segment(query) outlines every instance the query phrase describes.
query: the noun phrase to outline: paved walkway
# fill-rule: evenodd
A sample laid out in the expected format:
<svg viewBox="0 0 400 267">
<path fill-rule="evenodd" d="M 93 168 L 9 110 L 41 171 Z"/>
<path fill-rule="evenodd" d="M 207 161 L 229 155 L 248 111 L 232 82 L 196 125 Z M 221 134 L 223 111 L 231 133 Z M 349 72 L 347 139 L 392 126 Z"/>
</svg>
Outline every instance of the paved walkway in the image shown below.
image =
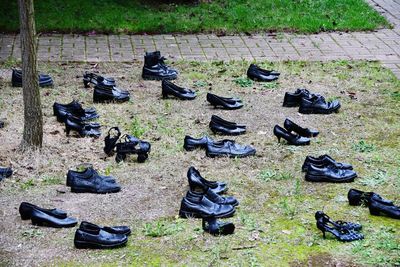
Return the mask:
<svg viewBox="0 0 400 267">
<path fill-rule="evenodd" d="M 370 4 L 387 18 L 394 25 L 394 29 L 384 29 L 372 32 L 338 33 L 340 32 L 315 34 L 311 35 L 284 34 L 258 34 L 251 36 L 244 35 L 226 36 L 220 36 L 206 34 L 192 35 L 83 35 L 60 34 L 41 35 L 39 39 L 38 54 L 39 60 L 48 61 L 83 61 L 94 62 L 98 61 L 121 62 L 130 62 L 134 60 L 143 60 L 143 55 L 145 51 L 161 50 L 163 54 L 170 58 L 196 60 L 227 60 L 236 59 L 259 60 L 309 60 L 313 61 L 342 59 L 357 60 L 378 60 L 393 71 L 400 80 L 400 0 L 367 0 Z M 8 60 L 9 56 L 20 60 L 20 42 L 19 35 L 2 34 L 0 38 L 0 61 Z"/>
</svg>

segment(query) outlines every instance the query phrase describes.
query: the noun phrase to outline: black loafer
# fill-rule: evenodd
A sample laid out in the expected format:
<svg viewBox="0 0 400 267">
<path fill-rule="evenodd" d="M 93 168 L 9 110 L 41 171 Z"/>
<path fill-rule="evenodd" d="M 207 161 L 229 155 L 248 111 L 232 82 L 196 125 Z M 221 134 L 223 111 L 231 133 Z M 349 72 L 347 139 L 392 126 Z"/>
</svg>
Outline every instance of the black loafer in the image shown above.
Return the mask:
<svg viewBox="0 0 400 267">
<path fill-rule="evenodd" d="M 252 80 L 263 82 L 269 82 L 277 80 L 280 74 L 281 73 L 279 73 L 275 71 L 271 71 L 265 70 L 261 68 L 254 64 L 251 64 L 248 69 L 247 72 L 247 77 Z"/>
<path fill-rule="evenodd" d="M 116 86 L 116 84 L 115 79 L 111 77 L 104 77 L 100 75 L 94 74 L 96 73 L 85 72 L 83 76 L 83 81 L 85 88 L 89 88 L 90 87 L 89 84 L 93 84 L 95 87 L 96 85 L 99 86 L 101 88 L 111 88 Z"/>
<path fill-rule="evenodd" d="M 294 93 L 286 92 L 284 97 L 283 106 L 286 107 L 293 107 L 300 106 L 301 100 L 303 98 L 311 98 L 313 95 L 307 89 L 303 89 L 299 88 Z"/>
<path fill-rule="evenodd" d="M 215 107 L 221 107 L 224 109 L 232 110 L 237 109 L 239 109 L 243 107 L 243 104 L 241 100 L 237 98 L 231 98 L 218 96 L 214 94 L 208 93 L 207 94 L 207 101 L 212 105 Z"/>
<path fill-rule="evenodd" d="M 369 207 L 370 214 L 373 215 L 378 216 L 383 215 L 396 219 L 400 219 L 400 207 L 393 205 L 387 205 L 379 201 L 374 201 L 376 200 L 372 199 L 371 200 L 368 207 Z"/>
<path fill-rule="evenodd" d="M 192 90 L 181 87 L 178 86 L 169 81 L 164 79 L 163 81 L 162 79 L 162 94 L 163 98 L 168 98 L 169 94 L 183 100 L 192 100 L 196 98 L 196 93 Z"/>
<path fill-rule="evenodd" d="M 253 147 L 240 145 L 236 143 L 232 140 L 225 139 L 211 144 L 207 144 L 206 153 L 207 157 L 222 157 L 220 156 L 236 157 L 240 158 L 255 155 L 256 151 Z"/>
<path fill-rule="evenodd" d="M 89 180 L 94 176 L 98 176 L 103 180 L 110 183 L 116 183 L 116 181 L 114 177 L 101 175 L 95 170 L 93 169 L 92 165 L 88 164 L 90 165 L 85 165 L 82 170 L 83 171 L 73 170 L 68 170 L 67 175 L 66 182 L 66 186 L 72 187 L 71 186 L 73 179 Z"/>
<path fill-rule="evenodd" d="M 90 229 L 84 228 L 86 229 L 80 229 L 80 228 L 76 230 L 74 240 L 74 244 L 76 248 L 86 248 L 107 249 L 119 247 L 126 245 L 128 239 L 127 235 L 123 234 L 118 234 L 110 233 L 104 230 L 99 227 L 91 227 Z"/>
<path fill-rule="evenodd" d="M 353 169 L 352 165 L 345 163 L 336 162 L 333 158 L 328 155 L 325 154 L 318 157 L 307 156 L 302 166 L 302 171 L 305 172 L 307 171 L 309 165 L 311 164 L 315 166 L 315 167 L 322 168 L 327 167 L 331 165 L 339 169 L 346 169 L 351 170 Z"/>
<path fill-rule="evenodd" d="M 160 51 L 156 51 L 154 52 L 146 52 L 145 56 L 144 57 L 144 66 L 142 70 L 142 78 L 146 80 L 173 80 L 177 78 L 178 72 L 178 71 L 165 64 L 165 58 L 161 56 L 161 55 Z"/>
<path fill-rule="evenodd" d="M 12 69 L 12 86 L 15 87 L 22 87 L 22 70 L 16 69 Z M 40 87 L 44 87 L 53 86 L 53 80 L 49 75 L 43 74 L 39 74 L 38 77 L 39 85 Z"/>
<path fill-rule="evenodd" d="M 335 168 L 334 166 L 329 166 L 324 168 L 320 168 L 313 166 L 315 165 L 310 164 L 307 170 L 307 172 L 305 176 L 305 180 L 307 181 L 314 182 L 329 182 L 336 183 L 353 182 L 357 175 L 353 170 L 347 170 Z"/>
<path fill-rule="evenodd" d="M 52 227 L 57 228 L 64 228 L 73 227 L 77 224 L 77 220 L 75 218 L 69 217 L 61 219 L 53 216 L 52 216 L 51 212 L 50 214 L 37 209 L 33 208 L 31 214 L 31 220 L 33 225 L 44 226 Z"/>
<path fill-rule="evenodd" d="M 210 217 L 208 218 L 203 218 L 202 223 L 202 227 L 204 231 L 209 233 L 213 235 L 226 235 L 233 234 L 235 229 L 235 227 L 233 223 L 229 222 L 220 222 L 214 217 Z"/>
<path fill-rule="evenodd" d="M 35 209 L 45 213 L 51 216 L 59 219 L 63 219 L 67 218 L 67 214 L 65 211 L 57 209 L 44 209 L 30 203 L 24 202 L 22 202 L 19 207 L 19 212 L 22 220 L 27 220 L 31 219 L 33 210 Z"/>
<path fill-rule="evenodd" d="M 93 102 L 95 103 L 116 102 L 125 102 L 130 100 L 130 93 L 127 91 L 121 90 L 115 87 L 110 88 L 106 88 L 95 86 L 95 88 L 93 94 Z"/>
<path fill-rule="evenodd" d="M 231 217 L 235 212 L 235 208 L 230 205 L 225 205 L 217 204 L 208 199 L 204 194 L 199 194 L 195 192 L 188 191 L 186 196 L 182 199 L 179 214 L 180 217 L 185 218 L 192 218 L 190 217 L 199 218 L 204 218 L 211 217 L 220 218 Z"/>
<path fill-rule="evenodd" d="M 68 137 L 70 134 L 71 130 L 72 130 L 78 133 L 80 137 L 92 137 L 96 138 L 100 137 L 101 133 L 99 127 L 100 129 L 100 125 L 97 123 L 87 123 L 69 114 L 67 114 L 67 116 L 65 120 L 66 134 Z"/>
<path fill-rule="evenodd" d="M 229 197 L 223 197 L 213 191 L 213 189 L 209 188 L 205 191 L 205 193 L 206 197 L 211 201 L 218 204 L 225 205 L 231 205 L 234 207 L 238 206 L 239 205 L 239 201 L 236 198 L 228 196 Z"/>
<path fill-rule="evenodd" d="M 383 198 L 379 195 L 373 192 L 365 192 L 355 189 L 350 189 L 348 193 L 348 196 L 349 204 L 353 206 L 359 206 L 363 204 L 368 205 L 372 202 L 372 200 L 376 202 L 379 202 L 387 206 L 392 206 L 394 205 L 392 201 Z"/>
<path fill-rule="evenodd" d="M 312 97 L 307 99 L 306 98 L 302 98 L 299 109 L 299 113 L 308 114 L 330 114 L 336 112 L 338 112 L 341 106 L 339 101 L 335 100 L 331 102 L 326 102 L 324 98 L 325 97 L 319 96 L 321 95 L 316 95 Z"/>
<path fill-rule="evenodd" d="M 284 127 L 287 131 L 292 132 L 292 131 L 304 137 L 316 137 L 319 133 L 319 131 L 315 130 L 311 130 L 308 128 L 304 128 L 298 125 L 289 119 L 287 117 L 284 122 Z"/>
<path fill-rule="evenodd" d="M 283 128 L 276 124 L 273 130 L 274 135 L 278 138 L 278 141 L 279 143 L 281 138 L 285 139 L 288 143 L 290 145 L 300 146 L 309 145 L 310 143 L 310 139 L 306 137 L 303 137 L 299 135 L 293 134 L 292 133 L 287 131 Z"/>
<path fill-rule="evenodd" d="M 206 148 L 207 144 L 212 143 L 215 141 L 206 135 L 200 138 L 194 138 L 187 135 L 186 135 L 184 139 L 184 149 L 187 151 L 191 151 L 196 149 L 197 148 Z"/>
<path fill-rule="evenodd" d="M 0 167 L 0 182 L 3 178 L 7 178 L 10 177 L 13 173 L 12 169 L 9 167 Z"/>
<path fill-rule="evenodd" d="M 99 117 L 97 113 L 95 108 L 91 108 L 83 109 L 82 105 L 78 102 L 74 100 L 70 103 L 66 104 L 62 104 L 55 102 L 53 105 L 53 112 L 59 122 L 65 122 L 66 118 L 70 115 L 77 117 L 79 117 L 80 120 L 85 121 L 95 119 Z"/>
<path fill-rule="evenodd" d="M 98 229 L 99 228 L 102 230 L 112 234 L 116 234 L 127 235 L 127 236 L 131 234 L 131 229 L 127 226 L 106 226 L 102 227 L 92 223 L 86 221 L 82 221 L 80 225 L 79 229 L 85 231 L 94 231 Z"/>
<path fill-rule="evenodd" d="M 210 189 L 217 194 L 221 194 L 227 191 L 229 189 L 228 188 L 225 182 L 209 181 L 207 180 L 201 176 L 199 171 L 193 167 L 191 166 L 188 170 L 187 175 L 189 186 L 191 191 L 196 191 L 200 188 L 202 190 Z"/>
<path fill-rule="evenodd" d="M 241 124 L 239 124 L 232 122 L 227 121 L 215 115 L 212 115 L 211 120 L 209 124 L 209 126 L 213 133 L 218 133 L 226 135 L 240 135 L 245 133 L 246 131 L 246 126 Z"/>
</svg>

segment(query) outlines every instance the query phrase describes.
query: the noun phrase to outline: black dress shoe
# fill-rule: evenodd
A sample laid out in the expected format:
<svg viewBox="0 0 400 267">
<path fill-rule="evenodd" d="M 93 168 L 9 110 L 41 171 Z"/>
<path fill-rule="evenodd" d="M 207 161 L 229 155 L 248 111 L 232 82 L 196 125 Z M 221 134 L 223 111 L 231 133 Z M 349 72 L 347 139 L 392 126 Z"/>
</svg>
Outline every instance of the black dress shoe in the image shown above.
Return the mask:
<svg viewBox="0 0 400 267">
<path fill-rule="evenodd" d="M 108 102 L 124 102 L 129 101 L 130 97 L 130 93 L 127 91 L 122 90 L 115 87 L 110 87 L 106 88 L 95 86 L 95 88 L 93 94 L 93 102 L 97 103 Z"/>
<path fill-rule="evenodd" d="M 3 178 L 7 178 L 10 177 L 13 173 L 12 169 L 9 167 L 0 167 L 0 182 Z"/>
<path fill-rule="evenodd" d="M 22 70 L 16 69 L 12 69 L 12 86 L 15 87 L 22 87 Z M 39 86 L 42 87 L 53 86 L 53 82 L 52 78 L 48 75 L 44 74 L 39 74 L 38 77 Z"/>
<path fill-rule="evenodd" d="M 325 240 L 326 236 L 326 232 L 328 232 L 332 234 L 336 237 L 337 240 L 344 242 L 349 242 L 362 239 L 365 237 L 361 234 L 354 230 L 350 230 L 346 228 L 338 227 L 334 224 L 332 224 L 332 220 L 330 220 L 328 216 L 320 216 L 316 221 L 317 228 L 323 232 L 323 236 Z"/>
<path fill-rule="evenodd" d="M 70 115 L 77 117 L 79 117 L 80 120 L 85 121 L 95 119 L 99 117 L 99 116 L 94 108 L 83 109 L 82 105 L 78 102 L 74 100 L 70 103 L 66 104 L 62 104 L 55 102 L 53 105 L 53 112 L 59 122 L 65 122 L 66 118 Z"/>
<path fill-rule="evenodd" d="M 96 85 L 100 87 L 107 88 L 116 86 L 116 83 L 114 78 L 110 77 L 105 77 L 95 74 L 96 73 L 85 72 L 83 76 L 83 81 L 85 88 L 89 88 L 90 87 L 89 84 L 92 84 L 96 86 Z"/>
<path fill-rule="evenodd" d="M 19 212 L 22 220 L 27 220 L 31 219 L 33 210 L 35 209 L 45 213 L 49 215 L 59 219 L 63 219 L 67 218 L 67 214 L 65 211 L 57 209 L 44 209 L 30 203 L 24 202 L 22 202 L 19 207 Z"/>
<path fill-rule="evenodd" d="M 77 118 L 75 118 L 71 115 L 67 115 L 66 120 L 65 118 L 66 135 L 69 136 L 71 130 L 76 131 L 79 135 L 81 137 L 92 137 L 96 138 L 100 137 L 101 133 L 99 127 L 100 129 L 100 125 L 98 123 L 94 124 L 89 124 L 83 121 L 81 121 Z"/>
<path fill-rule="evenodd" d="M 218 133 L 226 135 L 237 135 L 244 134 L 246 131 L 246 127 L 245 125 L 237 124 L 236 123 L 227 121 L 215 115 L 212 115 L 211 120 L 209 124 L 210 129 L 215 133 Z"/>
<path fill-rule="evenodd" d="M 69 184 L 71 188 L 71 192 L 78 193 L 97 193 L 102 194 L 119 192 L 122 188 L 114 181 L 109 181 L 112 180 L 108 177 L 100 176 L 96 171 L 89 167 L 85 172 L 75 172 L 70 170 L 67 175 L 67 182 L 70 175 Z"/>
<path fill-rule="evenodd" d="M 204 231 L 209 233 L 213 235 L 226 235 L 233 234 L 235 229 L 235 227 L 233 223 L 229 222 L 225 223 L 226 222 L 220 222 L 214 217 L 210 217 L 208 218 L 203 218 L 202 223 L 202 227 Z"/>
<path fill-rule="evenodd" d="M 144 57 L 144 66 L 142 72 L 142 78 L 146 80 L 173 80 L 177 78 L 178 72 L 178 71 L 168 66 L 164 63 L 165 59 L 166 58 L 162 57 L 160 51 L 157 51 L 153 52 L 146 52 L 146 53 Z"/>
<path fill-rule="evenodd" d="M 188 170 L 187 174 L 189 186 L 191 191 L 197 191 L 199 188 L 205 190 L 209 188 L 214 192 L 217 194 L 225 193 L 228 189 L 226 183 L 222 182 L 213 181 L 209 181 L 204 178 L 201 176 L 199 171 L 193 167 L 191 166 Z"/>
<path fill-rule="evenodd" d="M 99 228 L 102 230 L 112 234 L 116 234 L 127 235 L 127 236 L 131 234 L 131 229 L 127 226 L 106 226 L 102 227 L 92 223 L 86 221 L 82 221 L 80 225 L 79 229 L 85 231 L 94 231 L 98 229 Z"/>
<path fill-rule="evenodd" d="M 97 171 L 93 169 L 92 165 L 89 164 L 89 166 L 83 167 L 82 171 L 68 170 L 67 175 L 66 182 L 66 186 L 67 186 L 71 187 L 72 181 L 75 179 L 87 180 L 91 178 L 93 176 L 98 176 L 103 180 L 109 183 L 116 183 L 116 181 L 113 176 L 109 176 L 99 175 Z"/>
<path fill-rule="evenodd" d="M 305 180 L 307 181 L 314 182 L 329 182 L 336 183 L 353 182 L 357 175 L 353 170 L 339 169 L 333 166 L 332 165 L 327 167 L 321 168 L 315 167 L 314 165 L 310 164 L 307 170 L 307 172 L 305 176 Z"/>
<path fill-rule="evenodd" d="M 300 106 L 301 100 L 303 98 L 311 98 L 313 95 L 307 89 L 303 89 L 299 88 L 294 93 L 286 92 L 284 97 L 283 106 L 286 107 L 293 107 Z"/>
<path fill-rule="evenodd" d="M 383 204 L 388 206 L 392 206 L 394 205 L 392 201 L 383 198 L 379 195 L 373 192 L 365 192 L 355 189 L 350 189 L 348 193 L 348 196 L 349 204 L 353 206 L 359 206 L 363 204 L 368 205 L 373 201 L 382 203 Z"/>
<path fill-rule="evenodd" d="M 76 230 L 74 240 L 74 244 L 76 248 L 90 248 L 107 249 L 119 247 L 126 245 L 128 239 L 127 235 L 123 234 L 116 234 L 108 232 L 97 226 L 98 227 L 90 227 L 90 229 L 86 228 L 82 229 L 80 228 Z"/>
<path fill-rule="evenodd" d="M 33 208 L 31 214 L 31 220 L 33 225 L 44 226 L 52 227 L 57 228 L 64 228 L 73 227 L 77 224 L 77 220 L 75 218 L 69 217 L 63 218 L 59 218 L 52 216 L 52 213 L 47 213 L 37 209 Z"/>
<path fill-rule="evenodd" d="M 239 109 L 243 107 L 243 105 L 242 101 L 237 99 L 238 98 L 233 98 L 221 97 L 214 94 L 208 93 L 207 94 L 207 101 L 212 105 L 215 107 L 222 107 L 223 109 L 227 109 L 231 110 L 235 109 Z"/>
<path fill-rule="evenodd" d="M 275 71 L 270 71 L 262 69 L 254 64 L 251 64 L 248 69 L 247 72 L 247 77 L 252 80 L 264 82 L 269 82 L 277 80 L 280 74 L 281 73 L 279 73 Z"/>
<path fill-rule="evenodd" d="M 311 164 L 319 168 L 323 168 L 331 165 L 339 169 L 346 169 L 351 170 L 353 169 L 352 165 L 345 163 L 336 162 L 335 160 L 328 155 L 325 154 L 318 157 L 307 156 L 302 166 L 302 171 L 305 172 L 307 171 L 309 165 Z"/>
<path fill-rule="evenodd" d="M 288 144 L 297 146 L 308 145 L 310 144 L 310 139 L 306 137 L 301 137 L 303 136 L 293 134 L 287 131 L 283 128 L 276 124 L 273 130 L 274 135 L 278 138 L 278 141 L 279 143 L 281 138 L 285 139 L 288 143 Z"/>
<path fill-rule="evenodd" d="M 126 160 L 127 155 L 132 154 L 137 154 L 137 161 L 141 163 L 145 162 L 146 158 L 147 159 L 151 149 L 151 145 L 149 142 L 141 140 L 133 136 L 129 135 L 123 135 L 125 136 L 121 137 L 120 142 L 116 143 L 116 162 L 120 162 Z"/>
<path fill-rule="evenodd" d="M 345 229 L 350 230 L 359 231 L 362 229 L 362 225 L 360 224 L 350 222 L 340 221 L 342 220 L 337 221 L 333 221 L 330 217 L 321 211 L 317 211 L 315 215 L 316 220 L 320 220 L 323 216 L 323 220 L 326 222 L 328 222 L 331 224 L 335 227 L 339 229 Z"/>
<path fill-rule="evenodd" d="M 301 127 L 295 123 L 291 121 L 292 120 L 286 118 L 284 122 L 284 127 L 287 131 L 292 132 L 292 131 L 304 137 L 316 137 L 319 133 L 319 131 L 315 130 L 310 130 L 309 128 L 305 128 Z"/>
<path fill-rule="evenodd" d="M 179 216 L 183 218 L 191 218 L 189 217 L 202 218 L 210 217 L 223 218 L 232 216 L 235 212 L 235 208 L 230 205 L 225 205 L 217 204 L 208 199 L 204 194 L 199 194 L 194 192 L 188 191 L 186 196 L 182 200 L 180 209 Z"/>
<path fill-rule="evenodd" d="M 239 205 L 239 203 L 237 199 L 233 197 L 227 196 L 229 197 L 223 197 L 216 193 L 215 193 L 213 189 L 209 188 L 208 187 L 204 194 L 209 200 L 215 203 L 225 205 L 231 205 L 235 207 Z"/>
<path fill-rule="evenodd" d="M 206 135 L 202 137 L 197 139 L 186 135 L 184 139 L 184 149 L 187 151 L 191 151 L 197 148 L 206 148 L 208 143 L 214 143 L 214 140 L 207 136 Z"/>
<path fill-rule="evenodd" d="M 211 144 L 207 144 L 206 153 L 207 157 L 218 157 L 222 156 L 235 157 L 240 157 L 238 158 L 245 157 L 255 155 L 256 151 L 253 147 L 240 145 L 236 143 L 232 140 L 225 139 Z"/>
<path fill-rule="evenodd" d="M 163 81 L 162 79 L 162 94 L 163 98 L 168 98 L 169 94 L 183 100 L 192 100 L 196 98 L 196 93 L 190 89 L 183 88 L 176 85 L 169 81 L 164 79 Z"/>
<path fill-rule="evenodd" d="M 377 201 L 372 198 L 368 206 L 371 215 L 379 216 L 381 215 L 385 215 L 392 218 L 396 219 L 400 219 L 400 207 L 398 206 L 392 205 L 388 205 L 379 201 Z"/>
<path fill-rule="evenodd" d="M 324 98 L 325 97 L 323 97 L 319 95 L 314 95 L 313 97 L 306 99 L 307 98 L 302 98 L 299 109 L 299 113 L 308 114 L 330 114 L 336 112 L 340 109 L 341 106 L 339 101 L 335 100 L 331 102 L 326 102 Z"/>
</svg>

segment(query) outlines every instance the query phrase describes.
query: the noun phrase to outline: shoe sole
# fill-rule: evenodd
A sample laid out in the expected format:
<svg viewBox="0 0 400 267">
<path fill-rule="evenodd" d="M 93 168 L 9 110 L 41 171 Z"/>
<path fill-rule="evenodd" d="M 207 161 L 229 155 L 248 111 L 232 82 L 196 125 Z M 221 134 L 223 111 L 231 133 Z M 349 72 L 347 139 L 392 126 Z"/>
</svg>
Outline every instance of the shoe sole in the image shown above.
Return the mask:
<svg viewBox="0 0 400 267">
<path fill-rule="evenodd" d="M 255 155 L 256 152 L 253 152 L 241 155 L 222 154 L 210 153 L 206 152 L 206 156 L 211 158 L 220 157 L 238 158 L 242 158 Z"/>
<path fill-rule="evenodd" d="M 45 221 L 40 220 L 35 218 L 36 217 L 31 217 L 32 225 L 40 226 L 44 226 L 56 228 L 69 228 L 74 227 L 77 223 L 77 222 L 69 224 L 64 225 L 60 225 Z"/>
<path fill-rule="evenodd" d="M 145 80 L 158 80 L 156 81 L 165 80 L 173 80 L 177 79 L 177 75 L 175 75 L 167 77 L 162 77 L 151 75 L 142 75 L 142 78 Z"/>
<path fill-rule="evenodd" d="M 230 136 L 236 136 L 241 135 L 246 133 L 246 131 L 237 133 L 232 133 L 224 132 L 217 130 L 214 129 L 210 127 L 211 131 L 215 134 L 225 135 Z"/>
<path fill-rule="evenodd" d="M 71 192 L 76 193 L 93 193 L 100 194 L 115 193 L 119 192 L 121 189 L 119 188 L 107 191 L 101 192 L 103 191 L 98 191 L 92 190 L 85 188 L 81 188 L 71 187 Z"/>
<path fill-rule="evenodd" d="M 341 106 L 340 105 L 336 108 L 331 110 L 317 109 L 299 108 L 299 113 L 306 114 L 328 114 L 337 113 L 339 110 Z"/>
<path fill-rule="evenodd" d="M 117 244 L 109 245 L 99 244 L 90 242 L 82 241 L 76 241 L 75 239 L 74 243 L 75 247 L 79 249 L 91 248 L 92 249 L 108 249 L 120 247 L 125 246 L 128 240 L 126 240 L 123 242 Z"/>
<path fill-rule="evenodd" d="M 305 180 L 311 182 L 325 182 L 336 183 L 340 183 L 353 182 L 357 175 L 354 175 L 345 179 L 339 180 L 334 180 L 330 178 L 326 178 L 326 176 L 319 176 L 306 174 L 305 176 Z"/>
<path fill-rule="evenodd" d="M 194 212 L 181 211 L 180 209 L 179 214 L 179 216 L 182 218 L 201 218 L 210 217 L 207 215 Z M 217 218 L 225 218 L 232 217 L 236 210 L 234 208 L 233 210 L 227 213 L 216 216 L 214 217 Z"/>
</svg>

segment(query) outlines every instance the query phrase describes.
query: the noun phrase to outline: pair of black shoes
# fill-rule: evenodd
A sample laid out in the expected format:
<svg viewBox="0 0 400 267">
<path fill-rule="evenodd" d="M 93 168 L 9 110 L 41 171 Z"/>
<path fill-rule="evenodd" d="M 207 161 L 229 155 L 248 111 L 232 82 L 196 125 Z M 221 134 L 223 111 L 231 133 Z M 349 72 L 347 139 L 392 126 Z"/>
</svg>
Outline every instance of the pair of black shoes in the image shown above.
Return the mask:
<svg viewBox="0 0 400 267">
<path fill-rule="evenodd" d="M 12 168 L 10 167 L 0 167 L 0 181 L 5 178 L 9 178 L 13 173 Z"/>
<path fill-rule="evenodd" d="M 267 70 L 263 69 L 258 66 L 254 64 L 251 64 L 248 69 L 247 72 L 247 77 L 252 80 L 256 81 L 265 82 L 271 82 L 276 80 L 279 78 L 280 74 L 279 72 L 272 70 Z"/>
<path fill-rule="evenodd" d="M 224 97 L 216 95 L 208 92 L 206 98 L 209 103 L 216 108 L 219 107 L 223 109 L 231 110 L 238 109 L 242 108 L 243 106 L 242 100 L 238 98 L 234 97 Z"/>
<path fill-rule="evenodd" d="M 196 94 L 193 90 L 176 85 L 166 79 L 162 79 L 162 96 L 163 98 L 167 98 L 171 95 L 178 98 L 182 100 L 193 100 L 196 98 Z"/>
<path fill-rule="evenodd" d="M 356 223 L 341 221 L 333 221 L 329 216 L 325 214 L 321 211 L 317 211 L 315 215 L 316 223 L 318 229 L 322 231 L 324 238 L 326 238 L 326 232 L 333 234 L 337 240 L 344 242 L 349 242 L 363 239 L 364 235 L 358 232 L 362 229 L 362 225 Z"/>
<path fill-rule="evenodd" d="M 307 156 L 302 166 L 302 171 L 306 172 L 305 179 L 306 181 L 315 182 L 327 182 L 338 183 L 353 182 L 357 175 L 353 168 L 350 164 L 337 162 L 334 159 L 327 155 L 323 155 L 318 157 Z"/>
<path fill-rule="evenodd" d="M 78 229 L 76 230 L 74 240 L 74 244 L 76 248 L 84 248 L 107 249 L 120 247 L 126 245 L 128 237 L 131 233 L 131 229 L 127 226 L 99 226 L 95 224 L 86 221 L 82 221 Z"/>
<path fill-rule="evenodd" d="M 231 223 L 226 223 L 217 221 L 217 218 L 223 218 L 232 216 L 235 212 L 235 207 L 240 203 L 233 197 L 223 197 L 219 195 L 227 190 L 226 183 L 220 182 L 209 181 L 202 177 L 199 172 L 194 167 L 190 167 L 187 174 L 188 181 L 190 189 L 182 200 L 179 216 L 183 218 L 203 218 L 203 230 L 215 235 L 224 234 L 233 234 L 235 226 Z"/>
<path fill-rule="evenodd" d="M 149 142 L 141 140 L 133 136 L 125 134 L 121 138 L 121 133 L 118 127 L 112 127 L 109 131 L 107 136 L 105 138 L 105 144 L 104 151 L 107 156 L 111 156 L 116 152 L 116 162 L 126 161 L 127 155 L 133 154 L 137 154 L 137 161 L 141 163 L 147 159 L 151 149 L 151 145 Z"/>
<path fill-rule="evenodd" d="M 231 158 L 238 157 L 238 158 L 250 156 L 255 155 L 256 151 L 253 147 L 246 145 L 246 146 L 238 144 L 235 141 L 227 139 L 216 141 L 207 136 L 202 137 L 197 139 L 189 136 L 185 136 L 184 141 L 184 149 L 187 151 L 191 151 L 197 148 L 205 148 L 207 157 L 216 157 L 227 156 Z"/>
<path fill-rule="evenodd" d="M 153 52 L 146 52 L 144 58 L 144 65 L 142 71 L 142 78 L 146 80 L 172 80 L 177 79 L 178 71 L 165 64 L 166 57 L 161 56 L 160 50 Z"/>
<path fill-rule="evenodd" d="M 278 143 L 282 137 L 284 139 L 289 143 L 287 144 L 299 146 L 304 145 L 309 145 L 310 143 L 310 137 L 315 137 L 320 133 L 316 130 L 311 130 L 308 128 L 304 128 L 298 125 L 289 119 L 285 119 L 284 124 L 284 128 L 280 127 L 279 125 L 275 125 L 274 129 L 273 130 L 274 135 L 278 138 Z"/>
<path fill-rule="evenodd" d="M 110 77 L 104 77 L 93 73 L 85 72 L 83 76 L 83 81 L 85 88 L 90 88 L 89 84 L 93 84 L 94 86 L 93 98 L 93 102 L 97 103 L 108 102 L 124 102 L 129 101 L 130 97 L 130 93 L 128 91 L 118 88 L 116 85 L 115 79 Z"/>
<path fill-rule="evenodd" d="M 33 225 L 53 227 L 56 228 L 61 228 L 74 227 L 77 223 L 77 219 L 70 217 L 68 217 L 66 212 L 62 210 L 56 209 L 44 209 L 30 203 L 22 202 L 19 208 L 19 212 L 22 220 L 27 220 L 31 219 Z"/>
<path fill-rule="evenodd" d="M 212 115 L 211 120 L 209 124 L 209 127 L 213 133 L 217 133 L 225 135 L 240 135 L 245 133 L 246 131 L 246 126 L 242 124 L 238 124 L 234 122 L 227 121 L 216 115 Z"/>
<path fill-rule="evenodd" d="M 384 199 L 379 195 L 373 192 L 365 192 L 355 189 L 349 189 L 348 196 L 349 204 L 353 206 L 357 206 L 364 205 L 368 206 L 371 215 L 375 215 L 377 216 L 381 215 L 385 215 L 392 218 L 400 219 L 400 206 L 396 206 L 392 201 Z"/>
<path fill-rule="evenodd" d="M 299 106 L 299 113 L 308 114 L 330 114 L 336 112 L 338 112 L 341 106 L 340 102 L 338 100 L 334 100 L 328 103 L 323 96 L 316 94 L 312 93 L 306 89 L 298 89 L 293 93 L 286 92 L 283 103 L 283 107 L 295 107 Z"/>
<path fill-rule="evenodd" d="M 96 193 L 100 194 L 113 193 L 119 192 L 121 189 L 120 185 L 116 182 L 115 178 L 111 176 L 105 176 L 101 175 L 91 166 L 82 166 L 77 170 L 69 170 L 67 174 L 66 185 L 71 187 L 71 192 L 78 193 Z"/>
<path fill-rule="evenodd" d="M 71 131 L 71 130 L 75 131 L 82 137 L 86 137 L 86 136 L 98 138 L 101 134 L 100 129 L 100 124 L 87 121 L 92 120 L 98 118 L 99 116 L 97 113 L 95 108 L 88 108 L 84 109 L 78 101 L 74 100 L 70 103 L 66 104 L 62 104 L 55 102 L 53 105 L 53 114 L 57 117 L 57 121 L 65 123 L 66 131 L 68 137 Z"/>
<path fill-rule="evenodd" d="M 22 70 L 16 69 L 13 68 L 12 71 L 12 80 L 11 78 L 12 86 L 15 87 L 22 87 Z M 53 86 L 53 80 L 50 75 L 44 74 L 39 74 L 38 77 L 39 86 L 42 87 L 46 87 Z"/>
</svg>

